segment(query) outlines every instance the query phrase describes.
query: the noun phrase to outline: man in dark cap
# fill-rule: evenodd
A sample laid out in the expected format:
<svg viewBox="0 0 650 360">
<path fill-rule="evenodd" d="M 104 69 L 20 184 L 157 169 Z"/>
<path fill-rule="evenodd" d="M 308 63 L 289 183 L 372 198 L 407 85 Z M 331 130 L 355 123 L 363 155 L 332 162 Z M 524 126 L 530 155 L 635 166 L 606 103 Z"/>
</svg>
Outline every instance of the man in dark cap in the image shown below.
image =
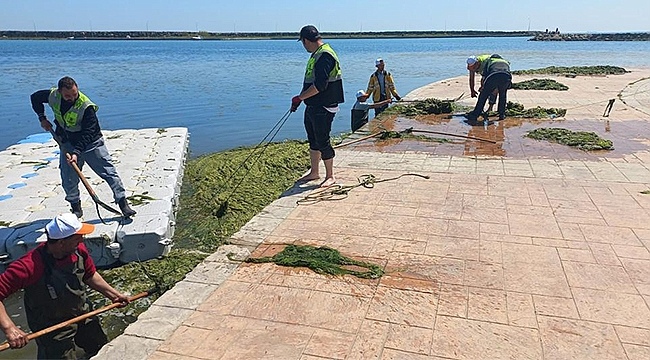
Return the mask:
<svg viewBox="0 0 650 360">
<path fill-rule="evenodd" d="M 329 44 L 323 42 L 317 28 L 312 25 L 306 25 L 301 29 L 299 40 L 311 55 L 307 63 L 302 90 L 300 94 L 293 97 L 291 103 L 291 111 L 295 112 L 303 100 L 306 106 L 304 114 L 304 122 L 310 149 L 310 156 L 311 168 L 309 173 L 298 181 L 307 181 L 319 179 L 319 163 L 322 158 L 326 171 L 325 180 L 321 183 L 321 187 L 327 187 L 333 185 L 336 181 L 333 174 L 333 160 L 335 153 L 330 141 L 331 125 L 335 115 L 339 108 L 338 104 L 344 102 L 342 79 L 342 73 L 338 57 Z"/>
</svg>

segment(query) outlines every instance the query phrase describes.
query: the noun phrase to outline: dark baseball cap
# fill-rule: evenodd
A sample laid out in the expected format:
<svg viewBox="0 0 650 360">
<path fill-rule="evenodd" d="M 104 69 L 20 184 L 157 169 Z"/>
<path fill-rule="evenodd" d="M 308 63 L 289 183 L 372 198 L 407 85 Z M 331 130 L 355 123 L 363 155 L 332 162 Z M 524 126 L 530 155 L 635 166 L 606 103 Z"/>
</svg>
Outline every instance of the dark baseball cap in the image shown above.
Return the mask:
<svg viewBox="0 0 650 360">
<path fill-rule="evenodd" d="M 313 42 L 321 38 L 321 36 L 319 32 L 315 26 L 311 25 L 306 25 L 301 29 L 300 34 L 298 41 L 301 41 L 302 39 L 306 39 Z"/>
</svg>

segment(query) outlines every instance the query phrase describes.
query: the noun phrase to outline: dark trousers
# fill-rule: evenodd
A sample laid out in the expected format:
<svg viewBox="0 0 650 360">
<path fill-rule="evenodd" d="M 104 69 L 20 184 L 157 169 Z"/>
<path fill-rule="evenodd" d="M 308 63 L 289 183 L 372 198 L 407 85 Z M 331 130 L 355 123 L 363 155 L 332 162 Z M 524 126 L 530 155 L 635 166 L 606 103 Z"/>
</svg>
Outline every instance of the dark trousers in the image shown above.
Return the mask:
<svg viewBox="0 0 650 360">
<path fill-rule="evenodd" d="M 331 159 L 336 155 L 330 141 L 330 137 L 331 127 L 335 114 L 331 113 L 322 106 L 307 106 L 304 115 L 304 124 L 306 131 L 310 149 L 320 151 L 322 160 L 327 160 Z"/>
<path fill-rule="evenodd" d="M 77 359 L 76 351 L 77 347 L 83 349 L 88 359 L 93 356 L 109 341 L 102 329 L 98 317 L 92 317 L 79 323 L 71 325 L 44 335 L 36 339 L 38 347 L 37 359 Z"/>
<path fill-rule="evenodd" d="M 503 72 L 504 73 L 495 73 L 488 76 L 484 83 L 475 107 L 473 111 L 471 112 L 473 116 L 478 117 L 483 111 L 483 109 L 488 98 L 495 90 L 498 90 L 498 110 L 499 117 L 505 117 L 506 104 L 507 100 L 507 91 L 510 87 L 512 78 L 511 74 Z"/>
</svg>

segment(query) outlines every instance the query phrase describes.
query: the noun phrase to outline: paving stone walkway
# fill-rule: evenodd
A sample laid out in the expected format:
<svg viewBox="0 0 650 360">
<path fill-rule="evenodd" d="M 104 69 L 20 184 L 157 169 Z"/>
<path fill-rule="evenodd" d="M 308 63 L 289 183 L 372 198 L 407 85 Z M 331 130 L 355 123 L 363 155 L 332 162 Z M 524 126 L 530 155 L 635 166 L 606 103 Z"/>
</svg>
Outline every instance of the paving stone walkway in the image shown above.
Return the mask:
<svg viewBox="0 0 650 360">
<path fill-rule="evenodd" d="M 606 151 L 582 159 L 577 156 L 556 158 L 553 152 L 542 152 L 536 157 L 515 159 L 504 156 L 437 155 L 424 150 L 391 152 L 363 146 L 339 149 L 335 161 L 339 182 L 353 185 L 362 174 L 372 174 L 383 179 L 410 173 L 429 175 L 429 179 L 411 176 L 376 184 L 373 189 L 354 188 L 346 199 L 296 206 L 296 201 L 312 191 L 315 184 L 298 185 L 265 209 L 232 238 L 232 242 L 208 258 L 173 289 L 164 295 L 119 337 L 104 348 L 97 358 L 114 359 L 419 359 L 650 359 L 650 196 L 640 193 L 650 189 L 650 153 L 647 149 L 650 117 L 648 84 L 649 70 L 636 70 L 627 75 L 561 80 L 572 88 L 568 92 L 510 91 L 511 99 L 532 106 L 572 108 L 564 120 L 566 124 L 587 119 L 610 123 L 643 122 L 645 131 L 628 135 L 642 146 L 610 158 Z M 384 265 L 387 274 L 378 280 L 322 276 L 305 269 L 285 268 L 270 264 L 241 264 L 226 257 L 267 256 L 279 252 L 287 244 L 327 245 L 351 257 Z M 441 82 L 412 92 L 407 98 L 452 98 L 466 90 L 466 76 Z M 609 98 L 619 98 L 608 118 L 602 117 L 604 106 Z M 594 129 L 607 138 L 605 128 Z"/>
</svg>

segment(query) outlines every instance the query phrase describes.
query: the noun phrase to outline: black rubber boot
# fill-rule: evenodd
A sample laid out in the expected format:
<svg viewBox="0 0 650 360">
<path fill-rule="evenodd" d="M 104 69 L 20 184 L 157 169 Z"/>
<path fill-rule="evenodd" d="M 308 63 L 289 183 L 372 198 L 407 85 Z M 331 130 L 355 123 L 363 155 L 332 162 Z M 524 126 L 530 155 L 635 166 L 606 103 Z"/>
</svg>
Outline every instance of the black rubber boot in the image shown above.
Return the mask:
<svg viewBox="0 0 650 360">
<path fill-rule="evenodd" d="M 80 201 L 75 203 L 71 203 L 71 211 L 77 218 L 81 218 L 83 215 L 83 211 L 81 205 Z"/>
<path fill-rule="evenodd" d="M 127 202 L 126 198 L 123 198 L 118 201 L 118 204 L 122 213 L 124 217 L 128 218 L 136 214 L 136 211 L 135 211 L 131 208 Z"/>
</svg>

